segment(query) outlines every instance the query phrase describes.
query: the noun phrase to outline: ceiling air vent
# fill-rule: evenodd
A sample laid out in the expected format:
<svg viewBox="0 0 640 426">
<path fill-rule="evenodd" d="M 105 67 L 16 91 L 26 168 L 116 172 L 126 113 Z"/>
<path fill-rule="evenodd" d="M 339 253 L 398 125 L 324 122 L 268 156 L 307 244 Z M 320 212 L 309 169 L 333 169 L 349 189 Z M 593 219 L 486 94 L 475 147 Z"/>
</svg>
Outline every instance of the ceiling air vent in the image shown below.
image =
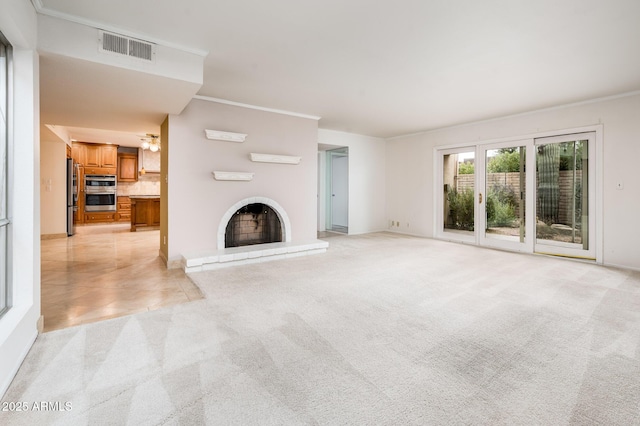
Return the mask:
<svg viewBox="0 0 640 426">
<path fill-rule="evenodd" d="M 135 39 L 121 35 L 100 30 L 99 33 L 99 48 L 100 52 L 104 52 L 132 57 L 148 61 L 154 61 L 155 55 L 155 45 L 151 43 Z"/>
</svg>

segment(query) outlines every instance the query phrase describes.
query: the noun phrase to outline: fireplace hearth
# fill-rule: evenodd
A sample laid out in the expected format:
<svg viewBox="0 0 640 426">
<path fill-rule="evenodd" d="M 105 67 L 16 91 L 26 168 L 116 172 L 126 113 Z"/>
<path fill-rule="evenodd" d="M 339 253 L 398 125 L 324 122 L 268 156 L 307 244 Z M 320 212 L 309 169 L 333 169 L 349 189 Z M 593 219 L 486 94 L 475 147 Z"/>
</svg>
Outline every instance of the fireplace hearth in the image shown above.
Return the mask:
<svg viewBox="0 0 640 426">
<path fill-rule="evenodd" d="M 270 206 L 260 203 L 252 203 L 242 207 L 235 212 L 230 219 L 226 227 L 225 238 L 225 247 L 235 247 L 278 242 L 282 242 L 282 227 L 278 215 Z"/>
</svg>

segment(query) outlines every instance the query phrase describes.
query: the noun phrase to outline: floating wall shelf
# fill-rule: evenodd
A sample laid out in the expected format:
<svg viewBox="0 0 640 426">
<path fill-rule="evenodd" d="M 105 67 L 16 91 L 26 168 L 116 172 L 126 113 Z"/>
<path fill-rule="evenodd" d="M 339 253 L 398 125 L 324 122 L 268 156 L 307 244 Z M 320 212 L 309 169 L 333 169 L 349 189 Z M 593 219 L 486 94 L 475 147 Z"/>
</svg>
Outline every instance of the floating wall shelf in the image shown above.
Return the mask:
<svg viewBox="0 0 640 426">
<path fill-rule="evenodd" d="M 207 139 L 213 140 L 217 140 L 233 142 L 241 143 L 245 141 L 247 134 L 236 133 L 205 129 Z"/>
<path fill-rule="evenodd" d="M 294 156 L 279 155 L 267 154 L 251 153 L 251 161 L 256 162 L 278 163 L 283 164 L 292 164 L 296 165 L 300 163 L 302 157 Z"/>
<path fill-rule="evenodd" d="M 250 181 L 253 179 L 254 173 L 242 172 L 233 172 L 219 171 L 215 171 L 211 173 L 213 174 L 215 180 L 222 181 Z"/>
</svg>

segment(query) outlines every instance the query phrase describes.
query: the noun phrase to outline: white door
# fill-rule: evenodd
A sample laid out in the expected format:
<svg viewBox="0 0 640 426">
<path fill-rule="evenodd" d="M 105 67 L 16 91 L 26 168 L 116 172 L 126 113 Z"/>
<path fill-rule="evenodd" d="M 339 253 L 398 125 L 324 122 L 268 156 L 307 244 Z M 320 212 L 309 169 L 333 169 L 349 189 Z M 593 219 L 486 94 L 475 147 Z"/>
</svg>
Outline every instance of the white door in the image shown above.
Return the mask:
<svg viewBox="0 0 640 426">
<path fill-rule="evenodd" d="M 477 199 L 479 213 L 478 218 L 478 230 L 479 244 L 487 246 L 517 251 L 533 252 L 534 223 L 532 214 L 534 203 L 533 191 L 534 181 L 534 173 L 527 173 L 528 170 L 535 170 L 535 160 L 533 154 L 533 140 L 524 140 L 479 146 L 477 179 L 480 190 Z"/>
<path fill-rule="evenodd" d="M 596 260 L 596 183 L 595 178 L 596 132 L 588 132 L 558 136 L 483 144 L 459 148 L 438 150 L 438 169 L 436 177 L 436 235 L 440 238 L 510 250 Z"/>
<path fill-rule="evenodd" d="M 331 156 L 331 221 L 332 229 L 346 232 L 348 227 L 348 156 L 333 154 Z"/>
<path fill-rule="evenodd" d="M 595 228 L 595 197 L 595 133 L 575 134 L 535 139 L 536 159 L 536 229 L 535 252 L 539 253 L 591 259 L 596 259 Z"/>
<path fill-rule="evenodd" d="M 437 228 L 436 235 L 443 239 L 471 243 L 477 243 L 476 230 L 476 217 L 477 211 L 475 162 L 476 152 L 476 147 L 461 147 L 463 148 L 448 149 L 439 151 L 439 170 L 436 188 L 438 196 L 438 207 L 436 213 Z"/>
</svg>

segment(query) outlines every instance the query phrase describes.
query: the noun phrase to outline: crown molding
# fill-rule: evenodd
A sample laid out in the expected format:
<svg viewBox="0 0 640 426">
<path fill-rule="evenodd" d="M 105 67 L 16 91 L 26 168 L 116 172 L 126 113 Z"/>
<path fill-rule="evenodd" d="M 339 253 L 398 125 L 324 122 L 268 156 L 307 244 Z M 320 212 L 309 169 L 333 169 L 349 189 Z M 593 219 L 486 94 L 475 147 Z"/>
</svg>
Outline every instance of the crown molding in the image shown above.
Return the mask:
<svg viewBox="0 0 640 426">
<path fill-rule="evenodd" d="M 249 104 L 246 104 L 228 100 L 200 95 L 195 95 L 193 99 L 201 100 L 210 102 L 223 104 L 245 108 L 263 111 L 285 115 L 309 119 L 317 121 L 322 117 L 305 114 L 288 111 L 265 107 L 258 106 Z"/>
<path fill-rule="evenodd" d="M 133 32 L 97 21 L 58 11 L 48 8 L 43 5 L 41 0 L 31 0 L 32 3 L 37 13 L 82 25 L 115 33 L 167 47 L 175 49 L 203 57 L 207 56 L 210 52 L 200 49 L 196 49 L 169 42 L 152 37 L 148 35 Z"/>
<path fill-rule="evenodd" d="M 479 120 L 439 127 L 411 133 L 383 138 L 388 141 L 421 135 L 436 133 L 443 131 L 466 127 L 481 124 L 495 122 L 508 119 L 528 116 L 541 113 L 559 110 L 586 105 L 603 102 L 640 95 L 640 90 L 632 91 L 580 101 L 543 108 L 536 109 L 519 113 L 501 116 Z"/>
</svg>

